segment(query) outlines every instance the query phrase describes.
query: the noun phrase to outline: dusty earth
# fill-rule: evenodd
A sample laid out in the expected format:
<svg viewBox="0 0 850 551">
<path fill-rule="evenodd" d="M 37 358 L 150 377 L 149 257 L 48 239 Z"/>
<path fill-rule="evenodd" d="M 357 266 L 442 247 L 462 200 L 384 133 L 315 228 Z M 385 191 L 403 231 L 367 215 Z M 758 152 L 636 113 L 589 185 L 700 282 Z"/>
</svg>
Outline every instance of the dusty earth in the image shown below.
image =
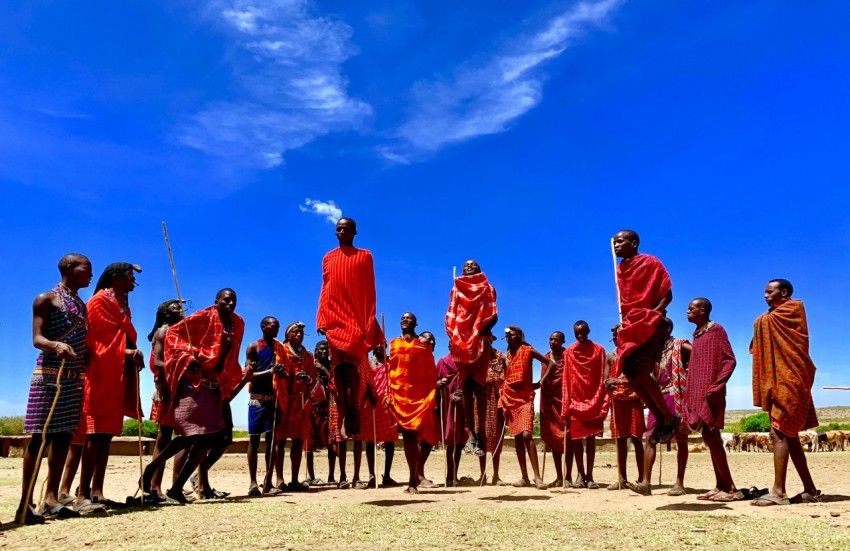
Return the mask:
<svg viewBox="0 0 850 551">
<path fill-rule="evenodd" d="M 228 499 L 201 501 L 185 506 L 165 506 L 116 512 L 108 518 L 87 518 L 53 521 L 43 526 L 16 528 L 10 524 L 21 488 L 21 459 L 0 459 L 0 518 L 6 522 L 0 532 L 0 547 L 16 549 L 87 548 L 135 549 L 158 548 L 307 548 L 334 549 L 354 545 L 375 549 L 468 548 L 546 549 L 553 548 L 649 549 L 700 546 L 752 549 L 791 548 L 850 549 L 850 481 L 846 475 L 850 451 L 807 455 L 815 480 L 826 495 L 823 503 L 763 508 L 752 507 L 748 502 L 716 503 L 697 501 L 694 495 L 714 485 L 708 453 L 692 453 L 686 480 L 690 495 L 675 498 L 663 495 L 675 476 L 675 452 L 663 453 L 662 484 L 650 498 L 623 491 L 589 490 L 546 491 L 489 486 L 426 490 L 412 497 L 395 488 L 365 490 L 320 488 L 305 494 L 287 494 L 277 497 L 247 498 L 248 480 L 244 456 L 226 455 L 212 473 L 215 488 L 233 493 Z M 734 453 L 729 458 L 738 487 L 767 487 L 772 479 L 772 455 L 765 453 Z M 106 480 L 107 497 L 120 501 L 133 492 L 139 469 L 137 457 L 113 457 Z M 603 485 L 615 480 L 613 453 L 601 453 L 597 457 L 596 480 Z M 519 471 L 513 450 L 506 450 L 502 458 L 502 479 L 516 481 Z M 435 451 L 425 470 L 435 481 L 443 477 L 443 455 Z M 465 455 L 461 462 L 461 476 L 478 476 L 477 460 Z M 392 475 L 402 481 L 406 469 L 403 454 L 397 453 Z M 327 478 L 327 456 L 319 454 L 316 464 L 320 478 Z M 789 493 L 801 491 L 799 478 L 790 473 Z M 550 455 L 546 469 L 547 482 L 555 478 Z M 630 476 L 637 472 L 630 454 Z M 385 457 L 378 454 L 379 466 Z"/>
</svg>

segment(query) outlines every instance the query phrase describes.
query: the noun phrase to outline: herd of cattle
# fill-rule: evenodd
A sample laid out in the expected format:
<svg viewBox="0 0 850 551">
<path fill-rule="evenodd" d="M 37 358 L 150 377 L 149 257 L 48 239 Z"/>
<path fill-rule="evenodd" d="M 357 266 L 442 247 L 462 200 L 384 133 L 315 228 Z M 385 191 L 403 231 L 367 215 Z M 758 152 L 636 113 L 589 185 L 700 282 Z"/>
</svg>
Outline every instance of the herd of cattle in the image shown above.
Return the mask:
<svg viewBox="0 0 850 551">
<path fill-rule="evenodd" d="M 850 431 L 836 430 L 817 432 L 813 430 L 799 432 L 799 439 L 805 451 L 812 452 L 834 451 L 839 450 L 844 451 L 846 444 L 850 449 Z M 750 433 L 723 433 L 722 435 L 727 451 L 742 451 L 773 452 L 773 447 L 769 433 L 748 432 Z"/>
</svg>

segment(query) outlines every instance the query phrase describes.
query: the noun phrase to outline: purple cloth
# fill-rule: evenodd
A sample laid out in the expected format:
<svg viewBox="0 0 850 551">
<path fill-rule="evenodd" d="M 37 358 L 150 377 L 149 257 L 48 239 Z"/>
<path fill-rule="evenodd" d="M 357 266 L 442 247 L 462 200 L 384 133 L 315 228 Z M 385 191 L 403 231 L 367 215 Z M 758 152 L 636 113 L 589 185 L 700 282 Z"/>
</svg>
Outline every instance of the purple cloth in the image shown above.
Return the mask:
<svg viewBox="0 0 850 551">
<path fill-rule="evenodd" d="M 438 378 L 446 378 L 448 382 L 438 393 L 438 398 L 442 404 L 443 427 L 446 446 L 465 442 L 465 424 L 462 403 L 455 404 L 451 400 L 451 395 L 460 390 L 460 382 L 459 371 L 450 354 L 438 360 L 437 365 Z M 455 430 L 455 421 L 457 421 L 457 430 Z"/>
</svg>

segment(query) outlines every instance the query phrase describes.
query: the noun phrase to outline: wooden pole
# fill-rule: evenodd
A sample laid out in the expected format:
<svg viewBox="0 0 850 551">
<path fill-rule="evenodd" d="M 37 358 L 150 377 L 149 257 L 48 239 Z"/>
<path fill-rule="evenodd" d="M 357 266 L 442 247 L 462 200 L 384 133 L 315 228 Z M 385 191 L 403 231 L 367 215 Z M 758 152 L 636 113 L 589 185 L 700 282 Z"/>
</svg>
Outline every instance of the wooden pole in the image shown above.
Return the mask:
<svg viewBox="0 0 850 551">
<path fill-rule="evenodd" d="M 138 394 L 136 397 L 137 404 L 136 405 L 138 428 L 137 435 L 138 445 L 140 476 L 140 480 L 143 480 L 144 476 L 142 437 L 142 429 L 143 415 L 142 413 L 140 396 Z M 135 373 L 135 380 L 137 392 L 140 392 L 140 379 L 139 370 L 134 364 L 133 368 Z M 144 501 L 145 497 L 143 489 L 141 494 L 141 508 L 144 509 Z"/>
<path fill-rule="evenodd" d="M 850 390 L 850 387 L 838 386 L 824 386 L 823 389 L 826 390 Z"/>
<path fill-rule="evenodd" d="M 62 378 L 64 373 L 65 359 L 62 359 L 60 365 L 56 378 L 56 391 L 53 401 L 42 430 L 42 439 L 37 453 L 35 465 L 29 483 L 19 521 L 19 526 L 24 526 L 26 521 L 26 516 L 30 506 L 34 485 L 38 475 L 46 444 L 48 427 L 53 416 L 60 394 Z"/>
<path fill-rule="evenodd" d="M 617 271 L 617 261 L 616 252 L 614 246 L 614 239 L 612 238 L 610 242 L 614 268 L 614 276 L 618 310 L 619 321 L 621 325 L 623 320 L 621 295 L 619 287 L 619 283 Z M 614 439 L 617 468 L 618 485 L 618 489 L 622 489 L 621 464 L 620 466 L 619 446 L 616 438 Z M 615 423 L 615 414 L 614 397 L 612 392 L 611 401 L 611 421 L 612 427 Z M 612 431 L 612 438 L 613 436 L 613 429 Z"/>
</svg>

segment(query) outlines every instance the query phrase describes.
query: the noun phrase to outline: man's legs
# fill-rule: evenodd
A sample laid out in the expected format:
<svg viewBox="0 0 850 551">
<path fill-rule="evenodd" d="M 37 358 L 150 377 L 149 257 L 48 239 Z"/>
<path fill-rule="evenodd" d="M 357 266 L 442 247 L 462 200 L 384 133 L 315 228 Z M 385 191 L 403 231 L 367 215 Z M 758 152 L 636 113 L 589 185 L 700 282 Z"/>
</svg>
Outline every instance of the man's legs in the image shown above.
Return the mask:
<svg viewBox="0 0 850 551">
<path fill-rule="evenodd" d="M 704 441 L 709 449 L 716 476 L 716 487 L 720 492 L 715 499 L 720 499 L 736 492 L 736 490 L 728 463 L 719 429 L 711 429 L 704 427 L 702 431 Z"/>
<path fill-rule="evenodd" d="M 384 449 L 385 457 L 384 472 L 382 480 L 382 484 L 385 486 L 396 486 L 399 484 L 391 478 L 391 473 L 392 465 L 394 460 L 395 442 L 384 442 Z"/>
<path fill-rule="evenodd" d="M 553 487 L 558 487 L 562 485 L 563 481 L 563 465 L 562 461 L 564 453 L 557 451 L 553 448 L 552 453 L 553 460 L 555 465 L 556 477 L 555 481 L 553 483 Z"/>
<path fill-rule="evenodd" d="M 72 495 L 72 486 L 81 462 L 84 445 L 76 444 L 70 444 L 64 466 L 62 479 L 59 491 L 59 498 L 61 499 Z"/>
<path fill-rule="evenodd" d="M 173 486 L 165 493 L 168 497 L 182 503 L 186 503 L 186 499 L 183 495 L 183 487 L 190 477 L 205 459 L 208 451 L 214 439 L 219 438 L 218 433 L 190 436 L 187 439 L 189 447 L 185 462 L 179 472 Z"/>
<path fill-rule="evenodd" d="M 339 415 L 342 416 L 343 422 L 341 429 L 345 433 L 344 436 L 352 436 L 358 434 L 360 430 L 359 412 L 357 410 L 359 399 L 358 395 L 360 383 L 360 375 L 358 366 L 352 363 L 343 361 L 335 367 L 335 375 L 337 383 L 337 402 Z"/>
<path fill-rule="evenodd" d="M 158 430 L 153 455 L 155 457 L 171 442 L 173 435 L 173 428 L 160 424 Z M 157 469 L 154 474 L 150 484 L 150 491 L 158 495 L 162 495 L 161 486 L 165 468 L 165 461 Z"/>
<path fill-rule="evenodd" d="M 67 432 L 47 434 L 46 445 L 48 449 L 48 478 L 46 484 L 46 491 L 43 508 L 48 509 L 58 504 L 58 488 L 68 450 L 72 437 L 71 433 Z M 26 449 L 23 459 L 23 474 L 21 498 L 15 519 L 19 519 L 21 513 L 25 507 L 32 505 L 34 496 L 30 495 L 30 503 L 24 503 L 30 482 L 36 469 L 36 460 L 42 440 L 40 434 L 32 434 L 31 440 Z M 37 491 L 34 487 L 33 492 Z"/>
<path fill-rule="evenodd" d="M 572 482 L 572 475 L 574 459 L 574 456 L 572 448 L 574 442 L 567 435 L 566 442 L 564 453 L 565 471 L 566 481 Z"/>
<path fill-rule="evenodd" d="M 262 435 L 258 434 L 249 434 L 249 441 L 247 451 L 247 460 L 250 480 L 249 487 L 249 491 L 254 488 L 258 488 L 257 477 L 258 451 L 260 440 Z"/>
<path fill-rule="evenodd" d="M 79 499 L 96 499 L 103 500 L 103 483 L 109 455 L 109 447 L 112 437 L 111 433 L 88 434 L 83 448 Z"/>
<path fill-rule="evenodd" d="M 435 487 L 432 481 L 426 478 L 424 471 L 424 466 L 431 452 L 433 447 L 425 441 L 421 441 L 418 443 L 419 449 L 419 458 L 420 458 L 418 466 L 418 486 L 421 486 L 425 488 Z"/>
<path fill-rule="evenodd" d="M 774 448 L 774 467 L 775 475 L 773 487 L 769 494 L 781 498 L 787 498 L 786 487 L 787 468 L 789 456 L 792 460 L 797 471 L 803 483 L 804 491 L 815 497 L 817 491 L 807 465 L 807 461 L 798 437 L 788 436 L 772 427 L 770 433 Z"/>
<path fill-rule="evenodd" d="M 408 484 L 405 492 L 412 494 L 418 493 L 417 487 L 419 483 L 420 457 L 421 453 L 419 444 L 417 441 L 417 433 L 414 431 L 402 431 L 402 435 L 406 462 L 407 462 L 409 470 L 409 475 Z"/>
<path fill-rule="evenodd" d="M 330 442 L 328 446 L 328 478 L 327 483 L 336 483 L 335 472 L 337 460 L 338 455 L 335 447 L 335 443 Z"/>
<path fill-rule="evenodd" d="M 172 482 L 176 481 L 178 475 L 186 461 L 186 452 L 193 442 L 192 437 L 177 436 L 169 441 L 162 450 L 154 454 L 151 461 L 145 468 L 143 472 L 143 483 L 142 488 L 145 493 L 151 493 L 153 486 L 152 480 L 170 458 L 176 456 L 174 460 Z"/>
</svg>

